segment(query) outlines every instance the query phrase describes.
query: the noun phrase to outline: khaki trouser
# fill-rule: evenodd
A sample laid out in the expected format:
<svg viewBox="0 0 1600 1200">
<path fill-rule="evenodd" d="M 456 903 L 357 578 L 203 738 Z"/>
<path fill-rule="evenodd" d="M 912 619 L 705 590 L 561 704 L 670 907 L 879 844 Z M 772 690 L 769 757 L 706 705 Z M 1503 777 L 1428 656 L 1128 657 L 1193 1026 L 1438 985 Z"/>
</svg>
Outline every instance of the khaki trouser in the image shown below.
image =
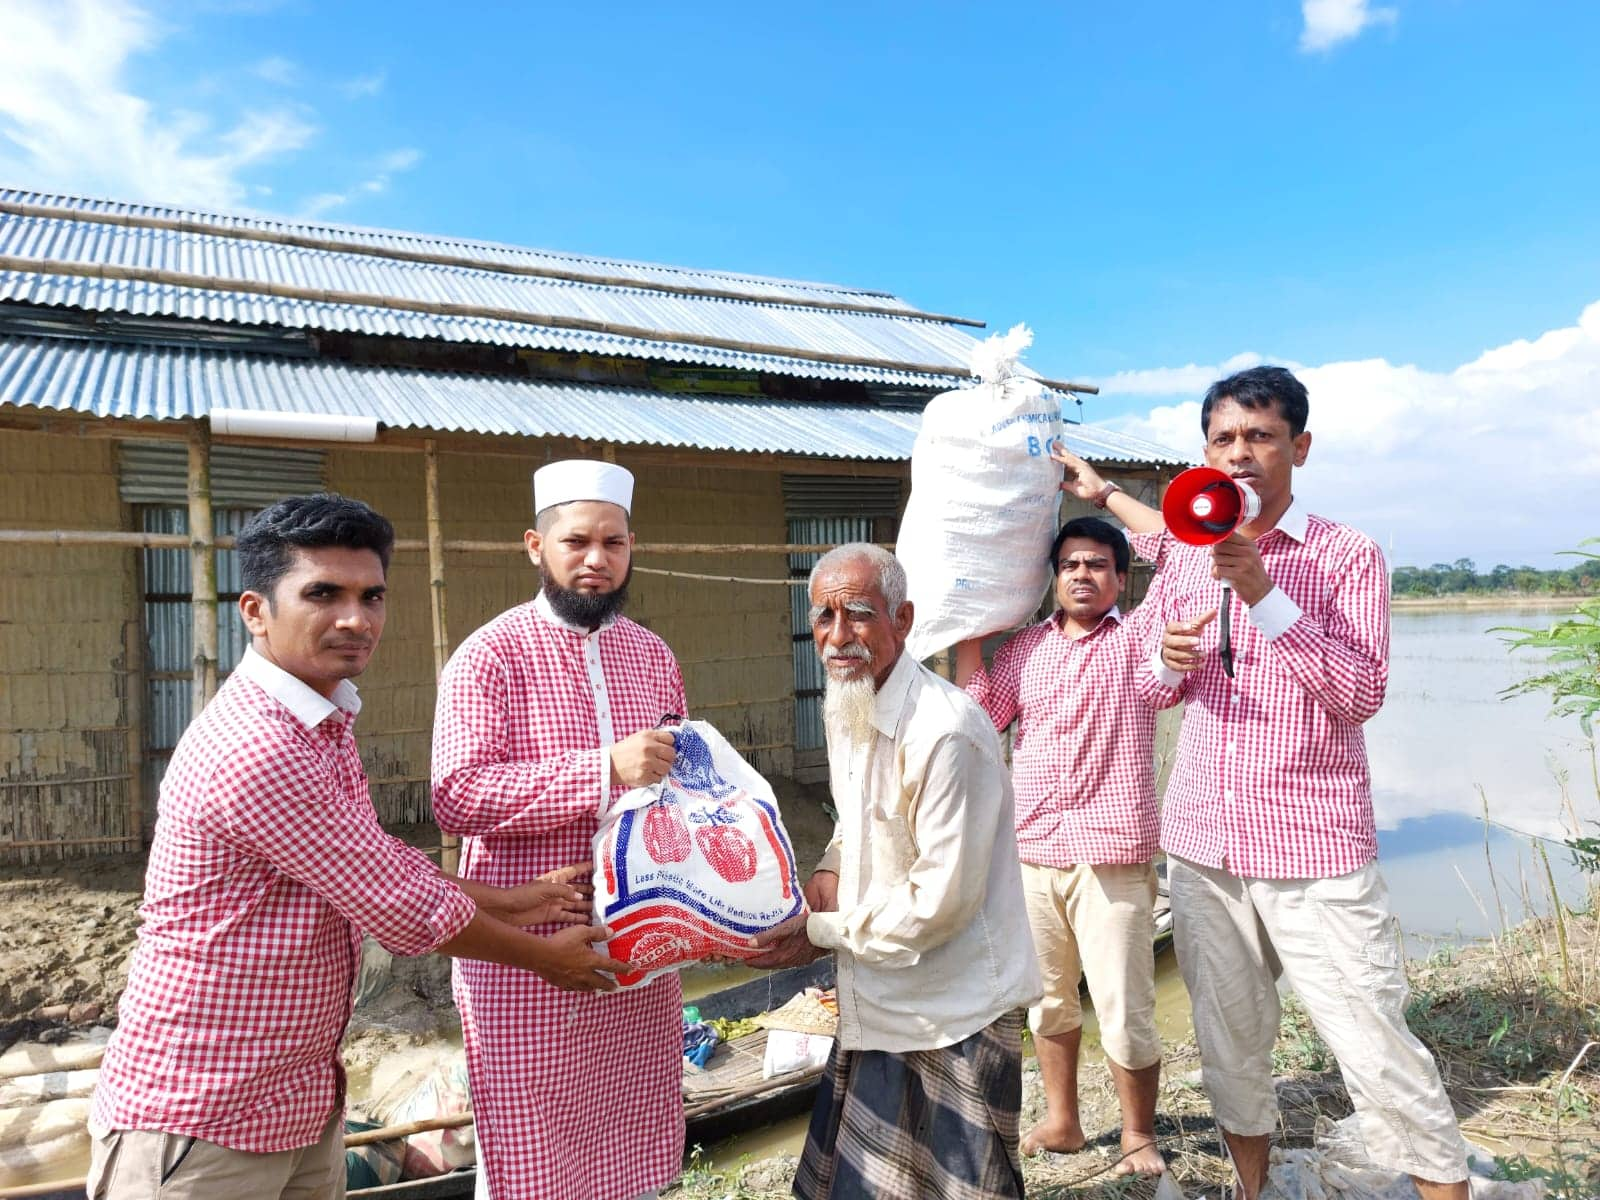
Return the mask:
<svg viewBox="0 0 1600 1200">
<path fill-rule="evenodd" d="M 1202 1057 L 1202 1082 L 1218 1122 L 1230 1133 L 1246 1136 L 1270 1135 L 1278 1125 L 1271 1061 L 1280 1016 L 1276 977 L 1284 975 L 1339 1063 L 1371 1161 L 1435 1183 L 1457 1182 L 1467 1177 L 1466 1149 L 1433 1058 L 1407 1027 L 1404 1016 L 1408 993 L 1398 926 L 1389 909 L 1386 887 L 1375 863 L 1336 878 L 1281 880 L 1243 878 L 1169 857 L 1169 878 L 1178 962 L 1192 1002 L 1196 1038 Z"/>
<path fill-rule="evenodd" d="M 1085 975 L 1098 1018 L 1103 1048 L 1114 1064 L 1135 1071 L 1159 1063 L 1162 1049 L 1156 1027 L 1152 913 L 1158 881 L 1152 864 L 1084 864 L 1063 868 L 1022 863 L 1023 893 L 1044 990 L 1043 999 L 1029 1010 L 1030 1027 L 1037 1036 L 1056 1036 L 1082 1027 L 1079 982 Z"/>
<path fill-rule="evenodd" d="M 334 1112 L 317 1144 L 277 1153 L 254 1153 L 233 1149 L 200 1139 L 154 1131 L 115 1130 L 93 1139 L 87 1186 L 87 1200 L 343 1200 L 345 1193 L 345 1160 L 342 1112 Z"/>
</svg>

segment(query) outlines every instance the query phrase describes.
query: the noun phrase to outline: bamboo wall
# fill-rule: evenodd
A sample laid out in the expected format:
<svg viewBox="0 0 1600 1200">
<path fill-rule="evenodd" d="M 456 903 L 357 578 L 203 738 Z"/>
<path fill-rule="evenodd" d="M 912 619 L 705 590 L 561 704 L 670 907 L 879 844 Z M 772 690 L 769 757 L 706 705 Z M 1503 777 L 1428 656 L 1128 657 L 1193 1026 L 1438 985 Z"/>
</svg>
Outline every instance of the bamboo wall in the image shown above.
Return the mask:
<svg viewBox="0 0 1600 1200">
<path fill-rule="evenodd" d="M 60 852 L 91 853 L 130 847 L 138 836 L 137 742 L 133 734 L 141 694 L 135 552 L 122 547 L 0 546 L 0 843 L 24 843 L 22 848 L 0 852 L 0 861 L 31 861 Z M 118 496 L 111 442 L 0 430 L 0 522 L 10 528 L 127 529 L 127 513 Z"/>
<path fill-rule="evenodd" d="M 0 863 L 135 848 L 153 826 L 155 796 L 140 796 L 142 610 L 136 549 L 0 544 L 0 847 Z M 630 585 L 629 615 L 665 638 L 682 666 L 691 714 L 712 721 L 765 775 L 790 776 L 794 769 L 794 688 L 788 588 L 639 573 Z M 386 825 L 431 821 L 427 782 L 436 675 L 426 554 L 402 550 L 391 565 L 389 617 L 383 643 L 361 685 L 365 704 L 358 730 L 376 807 Z M 616 458 L 637 475 L 633 526 L 640 543 L 786 543 L 781 470 L 741 465 L 739 456 L 683 453 L 666 466 L 659 450 L 632 461 L 626 448 Z M 0 430 L 0 527 L 132 531 L 134 512 L 118 499 L 114 442 L 110 439 Z M 550 457 L 567 457 L 573 448 L 530 443 L 539 453 L 492 455 L 440 453 L 440 502 L 444 540 L 517 541 L 531 520 L 531 471 Z M 327 452 L 327 484 L 388 514 L 401 539 L 427 539 L 423 455 L 348 447 Z M 446 553 L 446 616 L 451 649 L 486 621 L 536 592 L 537 574 L 523 553 Z M 709 555 L 643 552 L 636 555 L 636 568 L 771 580 L 785 579 L 788 559 L 780 552 Z M 1130 491 L 1153 500 L 1162 473 L 1108 472 Z M 1135 572 L 1131 599 L 1141 594 L 1148 575 Z"/>
<path fill-rule="evenodd" d="M 692 713 L 715 723 L 763 774 L 787 775 L 792 769 L 793 707 L 787 590 L 780 588 L 634 575 L 627 613 L 665 639 L 679 659 Z M 391 568 L 389 616 L 382 645 L 361 685 L 365 704 L 358 728 L 376 805 L 386 823 L 428 821 L 427 777 L 435 692 L 426 560 L 420 553 L 400 553 Z M 667 467 L 630 464 L 625 449 L 617 458 L 637 476 L 633 526 L 639 541 L 782 543 L 786 540 L 780 473 L 715 466 Z M 531 523 L 531 473 L 545 458 L 494 457 L 440 456 L 440 497 L 445 539 L 516 540 Z M 538 574 L 524 554 L 450 553 L 446 554 L 447 616 L 451 647 L 502 611 L 533 598 Z M 329 486 L 367 502 L 392 519 L 400 538 L 426 538 L 422 457 L 341 449 L 329 455 Z M 640 554 L 635 565 L 699 573 L 781 579 L 787 567 L 782 554 L 697 556 Z"/>
</svg>

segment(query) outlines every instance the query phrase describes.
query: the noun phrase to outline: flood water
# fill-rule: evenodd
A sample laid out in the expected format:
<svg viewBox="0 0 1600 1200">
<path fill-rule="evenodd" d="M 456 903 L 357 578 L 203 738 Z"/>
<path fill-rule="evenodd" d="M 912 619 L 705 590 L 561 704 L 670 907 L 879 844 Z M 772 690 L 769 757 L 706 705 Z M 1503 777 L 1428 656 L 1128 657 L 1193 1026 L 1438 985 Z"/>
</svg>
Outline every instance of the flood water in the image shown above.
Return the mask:
<svg viewBox="0 0 1600 1200">
<path fill-rule="evenodd" d="M 1600 812 L 1588 743 L 1572 718 L 1550 718 L 1548 701 L 1541 694 L 1502 699 L 1503 689 L 1539 671 L 1539 657 L 1526 651 L 1510 652 L 1493 628 L 1503 626 L 1546 628 L 1560 616 L 1562 608 L 1509 607 L 1500 609 L 1405 609 L 1393 613 L 1390 681 L 1386 705 L 1366 727 L 1382 868 L 1412 955 L 1422 957 L 1442 946 L 1482 938 L 1508 924 L 1550 909 L 1549 886 L 1529 835 L 1559 840 L 1571 834 L 1575 814 L 1585 835 L 1600 835 Z M 777 1153 L 799 1153 L 807 1122 L 802 1116 L 705 1149 L 720 1166 Z M 1182 1040 L 1191 1034 L 1188 999 L 1170 950 L 1157 959 L 1157 1020 L 1163 1039 Z M 1584 901 L 1584 881 L 1563 847 L 1547 844 L 1549 867 L 1567 904 Z M 1086 1005 L 1083 1050 L 1086 1060 L 1100 1054 L 1094 1013 Z M 1486 862 L 1484 808 L 1486 797 L 1490 821 Z"/>
<path fill-rule="evenodd" d="M 1503 689 L 1540 671 L 1541 657 L 1529 651 L 1509 652 L 1496 626 L 1549 627 L 1564 611 L 1558 607 L 1479 610 L 1399 610 L 1393 615 L 1391 669 L 1387 704 L 1367 728 L 1382 865 L 1396 911 L 1417 953 L 1424 941 L 1483 937 L 1501 927 L 1495 892 L 1510 924 L 1523 919 L 1525 893 L 1536 912 L 1550 912 L 1549 885 L 1531 839 L 1600 834 L 1600 800 L 1596 794 L 1593 754 L 1574 718 L 1554 718 L 1542 693 L 1502 699 Z M 1568 904 L 1583 901 L 1583 879 L 1564 847 L 1545 843 L 1551 873 Z M 1485 805 L 1493 873 L 1485 859 Z"/>
</svg>

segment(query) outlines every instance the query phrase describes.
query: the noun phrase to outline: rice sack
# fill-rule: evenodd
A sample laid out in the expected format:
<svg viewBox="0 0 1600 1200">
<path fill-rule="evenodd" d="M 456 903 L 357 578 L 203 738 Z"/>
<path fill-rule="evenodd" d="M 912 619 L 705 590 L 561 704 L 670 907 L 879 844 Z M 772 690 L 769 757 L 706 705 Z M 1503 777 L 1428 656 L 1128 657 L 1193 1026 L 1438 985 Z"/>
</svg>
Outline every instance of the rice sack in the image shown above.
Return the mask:
<svg viewBox="0 0 1600 1200">
<path fill-rule="evenodd" d="M 596 917 L 612 932 L 604 952 L 636 969 L 617 977 L 622 988 L 636 986 L 660 974 L 713 957 L 748 959 L 759 954 L 746 940 L 802 912 L 803 903 L 792 848 L 770 786 L 710 724 L 690 720 L 672 729 L 677 755 L 668 776 L 656 785 L 633 789 L 615 803 L 600 826 L 594 844 Z"/>
<path fill-rule="evenodd" d="M 916 617 L 905 648 L 915 659 L 924 659 L 964 640 L 1017 626 L 1031 620 L 1053 577 L 1047 553 L 1059 521 L 1061 467 L 1050 457 L 1051 445 L 1063 432 L 1059 397 L 1043 384 L 1020 373 L 1017 357 L 1032 336 L 1022 325 L 989 339 L 974 352 L 972 366 L 981 383 L 936 396 L 926 406 L 912 453 L 911 490 L 895 549 L 905 570 Z"/>
</svg>

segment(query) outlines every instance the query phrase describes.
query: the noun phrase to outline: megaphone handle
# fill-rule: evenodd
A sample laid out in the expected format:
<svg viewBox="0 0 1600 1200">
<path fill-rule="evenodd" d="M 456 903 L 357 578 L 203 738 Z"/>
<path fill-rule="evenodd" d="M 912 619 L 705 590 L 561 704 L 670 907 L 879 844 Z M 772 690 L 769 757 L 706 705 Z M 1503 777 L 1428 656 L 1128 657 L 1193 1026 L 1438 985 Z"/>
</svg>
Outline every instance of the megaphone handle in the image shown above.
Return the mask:
<svg viewBox="0 0 1600 1200">
<path fill-rule="evenodd" d="M 1222 582 L 1222 599 L 1220 608 L 1219 635 L 1219 656 L 1226 674 L 1231 679 L 1234 675 L 1234 661 L 1231 640 L 1231 607 L 1232 585 L 1225 578 Z"/>
</svg>

